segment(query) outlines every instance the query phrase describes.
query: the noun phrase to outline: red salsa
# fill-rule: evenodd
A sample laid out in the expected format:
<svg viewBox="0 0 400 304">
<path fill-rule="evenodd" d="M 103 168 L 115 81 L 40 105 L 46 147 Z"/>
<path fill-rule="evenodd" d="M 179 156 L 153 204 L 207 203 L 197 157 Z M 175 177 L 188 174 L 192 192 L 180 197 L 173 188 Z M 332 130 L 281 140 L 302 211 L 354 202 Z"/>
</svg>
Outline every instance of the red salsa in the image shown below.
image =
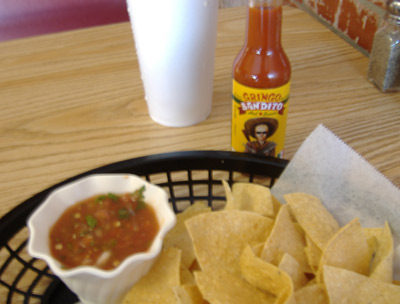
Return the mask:
<svg viewBox="0 0 400 304">
<path fill-rule="evenodd" d="M 64 267 L 68 269 L 84 265 L 91 265 L 106 270 L 114 269 L 128 256 L 134 253 L 147 251 L 151 245 L 159 229 L 159 225 L 154 209 L 143 201 L 144 186 L 133 193 L 118 195 L 112 193 L 97 195 L 77 203 L 67 209 L 61 216 L 50 230 L 50 247 L 51 253 Z"/>
</svg>

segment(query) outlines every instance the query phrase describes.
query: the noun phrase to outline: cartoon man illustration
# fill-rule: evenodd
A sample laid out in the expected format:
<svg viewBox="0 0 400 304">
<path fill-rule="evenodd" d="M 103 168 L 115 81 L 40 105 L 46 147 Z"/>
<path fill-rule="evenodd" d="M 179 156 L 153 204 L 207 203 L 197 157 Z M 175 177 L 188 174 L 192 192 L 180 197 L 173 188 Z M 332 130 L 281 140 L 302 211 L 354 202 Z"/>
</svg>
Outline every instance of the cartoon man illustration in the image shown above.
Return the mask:
<svg viewBox="0 0 400 304">
<path fill-rule="evenodd" d="M 262 117 L 264 118 L 253 118 L 246 121 L 243 132 L 245 136 L 248 141 L 245 145 L 245 152 L 250 153 L 257 154 L 261 154 L 267 156 L 275 156 L 276 143 L 272 141 L 267 141 L 267 139 L 273 135 L 276 131 L 278 127 L 278 121 L 275 119 Z M 250 136 L 256 139 L 255 141 L 251 141 Z"/>
</svg>

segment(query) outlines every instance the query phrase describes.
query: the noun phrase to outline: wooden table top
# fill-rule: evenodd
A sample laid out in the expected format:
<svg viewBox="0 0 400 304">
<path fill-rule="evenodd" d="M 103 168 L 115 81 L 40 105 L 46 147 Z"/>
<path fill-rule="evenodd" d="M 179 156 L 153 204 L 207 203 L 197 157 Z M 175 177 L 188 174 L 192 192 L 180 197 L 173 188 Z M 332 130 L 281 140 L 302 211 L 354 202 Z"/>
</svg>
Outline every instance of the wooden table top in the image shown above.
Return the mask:
<svg viewBox="0 0 400 304">
<path fill-rule="evenodd" d="M 0 216 L 36 193 L 67 178 L 97 167 L 130 158 L 166 152 L 196 150 L 230 150 L 231 102 L 231 71 L 233 60 L 243 44 L 246 12 L 245 7 L 220 9 L 219 17 L 212 115 L 199 125 L 183 128 L 169 128 L 158 125 L 148 117 L 132 35 L 129 22 L 0 43 L 0 192 L 3 196 L 0 206 Z M 352 147 L 396 185 L 400 187 L 400 93 L 382 93 L 367 80 L 368 58 L 304 12 L 285 6 L 283 22 L 283 44 L 292 64 L 292 87 L 288 121 L 285 158 L 290 159 L 310 132 L 321 122 Z"/>
</svg>

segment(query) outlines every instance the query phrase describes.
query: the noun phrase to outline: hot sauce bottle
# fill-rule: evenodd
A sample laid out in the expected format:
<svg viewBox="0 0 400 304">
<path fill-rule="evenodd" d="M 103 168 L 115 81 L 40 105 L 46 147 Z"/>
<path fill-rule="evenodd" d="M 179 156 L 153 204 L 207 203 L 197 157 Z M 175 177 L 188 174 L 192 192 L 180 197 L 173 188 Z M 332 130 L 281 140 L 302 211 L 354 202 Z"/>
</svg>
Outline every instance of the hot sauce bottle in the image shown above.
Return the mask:
<svg viewBox="0 0 400 304">
<path fill-rule="evenodd" d="M 289 60 L 282 47 L 281 42 L 282 0 L 248 0 L 248 10 L 245 43 L 234 62 L 233 67 L 232 121 L 232 151 L 253 153 L 268 156 L 282 157 L 283 153 L 290 88 L 291 67 Z"/>
</svg>

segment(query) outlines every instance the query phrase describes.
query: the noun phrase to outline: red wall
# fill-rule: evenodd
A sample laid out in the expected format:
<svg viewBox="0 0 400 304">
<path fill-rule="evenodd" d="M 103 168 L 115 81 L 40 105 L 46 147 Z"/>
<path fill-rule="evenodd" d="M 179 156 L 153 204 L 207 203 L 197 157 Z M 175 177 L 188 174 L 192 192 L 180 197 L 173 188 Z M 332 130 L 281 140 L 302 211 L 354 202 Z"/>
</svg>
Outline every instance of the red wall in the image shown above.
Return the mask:
<svg viewBox="0 0 400 304">
<path fill-rule="evenodd" d="M 291 0 L 296 4 L 310 13 L 315 16 L 356 47 L 368 55 L 372 47 L 374 34 L 378 27 L 385 10 L 385 0 Z"/>
</svg>

